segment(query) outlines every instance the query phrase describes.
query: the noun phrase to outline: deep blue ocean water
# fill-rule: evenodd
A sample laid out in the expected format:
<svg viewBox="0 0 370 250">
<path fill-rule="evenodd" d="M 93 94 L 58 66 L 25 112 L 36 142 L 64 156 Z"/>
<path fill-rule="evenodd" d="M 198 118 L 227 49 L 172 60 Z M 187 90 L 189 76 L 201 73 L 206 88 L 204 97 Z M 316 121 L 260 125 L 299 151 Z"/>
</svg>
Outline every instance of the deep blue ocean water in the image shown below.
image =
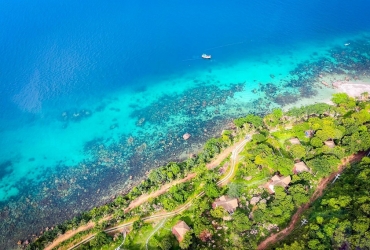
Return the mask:
<svg viewBox="0 0 370 250">
<path fill-rule="evenodd" d="M 37 228 L 58 222 L 57 212 L 48 210 L 57 205 L 62 207 L 68 203 L 81 208 L 87 208 L 97 204 L 97 200 L 80 204 L 76 189 L 72 184 L 80 181 L 71 179 L 71 171 L 88 176 L 98 165 L 109 168 L 104 173 L 114 175 L 121 171 L 126 177 L 140 173 L 140 162 L 150 159 L 169 160 L 168 148 L 159 148 L 155 141 L 164 141 L 163 133 L 180 139 L 183 132 L 189 131 L 200 138 L 195 144 L 194 149 L 208 136 L 201 137 L 200 126 L 222 126 L 222 121 L 242 114 L 237 112 L 226 112 L 237 105 L 223 89 L 230 88 L 229 83 L 251 82 L 249 91 L 268 74 L 261 65 L 271 60 L 269 66 L 272 71 L 276 62 L 282 63 L 281 72 L 289 72 L 291 65 L 283 64 L 290 58 L 297 60 L 306 56 L 301 47 L 306 44 L 312 52 L 319 43 L 324 47 L 331 41 L 349 39 L 362 33 L 370 32 L 369 1 L 364 0 L 344 1 L 333 0 L 323 1 L 315 0 L 298 2 L 291 0 L 269 1 L 106 1 L 1 0 L 0 5 L 0 199 L 3 211 L 11 209 L 7 218 L 19 237 L 25 236 L 20 228 L 31 216 L 36 217 L 42 213 L 47 215 L 40 216 Z M 200 97 L 190 93 L 200 86 L 208 86 L 199 90 L 216 95 L 221 92 L 220 103 L 206 108 L 208 112 L 225 112 L 223 117 L 215 117 L 215 123 L 209 124 L 202 111 L 184 114 L 166 106 L 163 95 L 173 97 L 166 102 L 172 107 L 190 100 L 196 102 Z M 131 135 L 136 143 L 127 143 L 127 152 L 113 163 L 107 160 L 113 151 L 120 155 L 118 140 L 128 141 Z M 110 185 L 96 186 L 82 182 L 78 184 L 86 194 L 86 198 Z M 100 151 L 86 150 L 87 143 L 95 140 L 101 146 Z M 207 62 L 199 58 L 202 53 L 212 54 L 213 59 Z M 39 205 L 30 211 L 26 198 Z M 250 71 L 247 75 L 240 74 L 240 68 Z M 55 183 L 68 183 L 69 189 L 62 186 Z M 191 146 L 179 144 L 177 150 Z M 180 98 L 190 90 L 184 101 Z M 96 176 L 104 175 L 96 169 Z M 245 61 L 245 66 L 234 66 Z M 143 138 L 153 137 L 152 142 Z M 8 225 L 4 223 L 2 233 Z M 76 208 L 72 214 L 80 212 Z"/>
</svg>

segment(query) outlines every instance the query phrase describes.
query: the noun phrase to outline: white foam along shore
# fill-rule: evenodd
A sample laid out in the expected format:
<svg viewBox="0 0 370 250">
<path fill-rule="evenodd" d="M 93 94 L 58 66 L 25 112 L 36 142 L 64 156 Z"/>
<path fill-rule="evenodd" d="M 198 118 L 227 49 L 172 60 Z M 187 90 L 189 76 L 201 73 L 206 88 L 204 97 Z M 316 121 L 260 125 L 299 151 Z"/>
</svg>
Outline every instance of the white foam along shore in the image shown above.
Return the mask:
<svg viewBox="0 0 370 250">
<path fill-rule="evenodd" d="M 283 110 L 287 111 L 288 110 L 294 107 L 306 106 L 315 103 L 325 103 L 332 104 L 331 100 L 332 94 L 337 93 L 345 93 L 352 97 L 357 98 L 361 97 L 361 93 L 368 92 L 370 95 L 370 78 L 364 78 L 357 80 L 348 80 L 348 77 L 347 80 L 328 81 L 333 88 L 325 87 L 317 88 L 318 93 L 315 97 L 309 98 L 304 98 L 294 103 L 284 106 Z"/>
</svg>

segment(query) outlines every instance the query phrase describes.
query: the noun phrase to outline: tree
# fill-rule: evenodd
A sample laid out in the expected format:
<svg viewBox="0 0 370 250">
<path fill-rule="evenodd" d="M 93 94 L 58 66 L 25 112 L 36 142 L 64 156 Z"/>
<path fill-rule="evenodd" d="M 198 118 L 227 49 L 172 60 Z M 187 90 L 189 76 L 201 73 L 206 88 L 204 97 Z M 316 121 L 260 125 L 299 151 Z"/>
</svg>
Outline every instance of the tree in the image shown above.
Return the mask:
<svg viewBox="0 0 370 250">
<path fill-rule="evenodd" d="M 180 248 L 182 249 L 186 249 L 191 245 L 192 241 L 192 230 L 188 230 L 184 236 L 183 240 L 179 243 Z"/>
<path fill-rule="evenodd" d="M 370 199 L 368 193 L 370 181 L 370 170 L 369 172 L 370 158 L 364 157 L 362 162 L 345 169 L 338 180 L 325 192 L 321 200 L 319 199 L 313 204 L 307 217 L 310 221 L 308 226 L 296 228 L 299 230 L 299 243 L 310 249 L 339 249 L 343 248 L 360 249 L 367 249 L 370 244 L 370 233 L 369 235 L 370 223 L 369 214 L 362 209 L 363 204 L 370 207 Z M 298 237 L 292 237 L 288 242 L 292 240 Z M 291 186 L 289 190 L 291 193 Z"/>
<path fill-rule="evenodd" d="M 281 156 L 282 156 L 282 154 L 280 150 L 281 149 L 281 145 L 280 145 L 279 141 L 272 137 L 270 137 L 267 139 L 267 143 L 271 145 L 274 149 L 278 150 Z"/>
<path fill-rule="evenodd" d="M 317 137 L 313 137 L 312 139 L 311 137 L 310 143 L 313 147 L 317 148 L 322 147 L 323 143 L 323 141 Z"/>
<path fill-rule="evenodd" d="M 335 156 L 331 155 L 321 155 L 316 157 L 311 160 L 306 162 L 307 165 L 312 169 L 317 172 L 318 176 L 326 176 L 330 174 L 332 170 L 336 168 L 340 162 Z"/>
<path fill-rule="evenodd" d="M 247 215 L 246 215 L 240 211 L 237 211 L 233 214 L 232 219 L 233 217 L 232 224 L 234 229 L 237 233 L 241 233 L 245 231 L 250 229 L 252 224 L 249 219 Z"/>
<path fill-rule="evenodd" d="M 228 130 L 224 130 L 221 137 L 223 142 L 228 143 L 232 141 L 232 131 Z"/>
<path fill-rule="evenodd" d="M 223 207 L 219 206 L 217 207 L 216 208 L 211 210 L 210 212 L 213 217 L 216 218 L 220 219 L 227 215 L 227 214 L 226 210 Z"/>
<path fill-rule="evenodd" d="M 242 192 L 243 186 L 242 184 L 236 183 L 230 183 L 229 185 L 228 183 L 228 188 L 227 195 L 230 197 L 235 198 L 239 198 Z"/>
<path fill-rule="evenodd" d="M 291 153 L 295 159 L 300 159 L 304 158 L 306 154 L 306 150 L 305 149 L 302 145 L 296 145 L 298 144 L 291 146 L 290 150 L 291 152 Z"/>
<path fill-rule="evenodd" d="M 312 239 L 314 240 L 310 240 L 308 243 L 309 250 L 310 249 L 319 249 L 320 241 L 317 239 Z"/>
<path fill-rule="evenodd" d="M 160 246 L 162 250 L 167 250 L 172 249 L 170 248 L 174 245 L 172 245 L 172 241 L 171 237 L 167 236 L 163 238 L 160 241 Z"/>
<path fill-rule="evenodd" d="M 180 172 L 180 168 L 178 164 L 174 162 L 170 163 L 168 167 L 169 171 L 171 171 L 176 177 Z"/>
<path fill-rule="evenodd" d="M 331 99 L 333 103 L 338 104 L 336 105 L 344 104 L 348 102 L 350 98 L 346 93 L 335 93 L 334 95 L 333 93 L 332 99 Z"/>
<path fill-rule="evenodd" d="M 216 184 L 212 182 L 213 183 L 206 183 L 204 187 L 204 191 L 207 196 L 211 198 L 215 198 L 219 196 L 219 190 Z"/>
<path fill-rule="evenodd" d="M 94 238 L 90 241 L 90 246 L 95 247 L 99 247 L 107 244 L 111 242 L 112 240 L 112 239 L 108 234 L 103 231 L 102 231 L 98 233 L 97 233 Z"/>
<path fill-rule="evenodd" d="M 210 232 L 210 231 L 206 229 L 200 233 L 199 238 L 202 242 L 206 242 L 212 240 L 212 232 Z"/>
<path fill-rule="evenodd" d="M 209 217 L 202 216 L 202 214 L 196 214 L 194 218 L 193 231 L 196 235 L 201 235 L 199 234 L 205 230 L 207 230 L 212 231 L 213 227 L 211 224 L 211 221 L 207 218 Z"/>
<path fill-rule="evenodd" d="M 369 112 L 364 109 L 360 111 L 352 114 L 351 116 L 356 120 L 357 125 L 361 125 L 366 123 L 370 121 L 370 116 Z"/>
<path fill-rule="evenodd" d="M 137 231 L 143 226 L 144 222 L 140 219 L 138 220 L 136 220 L 133 224 L 133 229 Z"/>
<path fill-rule="evenodd" d="M 368 92 L 365 92 L 361 93 L 361 96 L 363 100 L 367 100 L 369 96 L 369 93 Z"/>
<path fill-rule="evenodd" d="M 282 109 L 278 108 L 276 110 L 275 108 L 272 112 L 273 115 L 275 119 L 279 119 L 283 116 L 283 112 Z"/>
<path fill-rule="evenodd" d="M 370 149 L 370 133 L 366 131 L 361 131 L 363 132 L 356 132 L 354 133 L 350 136 L 346 136 L 342 139 L 342 143 L 345 145 L 347 145 L 346 148 L 350 153 L 358 153 L 356 152 L 367 150 L 369 147 Z"/>
<path fill-rule="evenodd" d="M 309 198 L 308 193 L 305 189 L 305 187 L 301 184 L 296 184 L 289 187 L 289 190 L 292 196 L 294 203 L 297 207 L 309 201 Z"/>
<path fill-rule="evenodd" d="M 283 244 L 285 245 L 281 248 L 277 248 L 277 250 L 304 250 L 306 249 L 305 245 L 300 243 L 301 242 L 294 241 L 291 245 Z"/>
<path fill-rule="evenodd" d="M 250 114 L 245 117 L 245 122 L 252 124 L 255 128 L 257 128 L 262 127 L 263 123 L 263 119 L 261 117 L 251 114 Z"/>
<path fill-rule="evenodd" d="M 201 199 L 197 199 L 193 202 L 193 206 L 192 206 L 194 209 L 193 213 L 195 214 L 199 214 L 200 215 L 203 211 L 211 209 L 210 202 L 207 198 L 203 198 Z"/>
<path fill-rule="evenodd" d="M 266 159 L 268 159 L 268 163 L 269 167 L 276 171 L 278 171 L 283 175 L 289 175 L 294 165 L 294 161 L 285 157 L 279 156 L 275 156 L 271 155 Z"/>
<path fill-rule="evenodd" d="M 266 137 L 264 135 L 260 134 L 254 134 L 252 137 L 254 141 L 257 141 L 255 142 L 260 143 L 266 140 Z"/>
</svg>

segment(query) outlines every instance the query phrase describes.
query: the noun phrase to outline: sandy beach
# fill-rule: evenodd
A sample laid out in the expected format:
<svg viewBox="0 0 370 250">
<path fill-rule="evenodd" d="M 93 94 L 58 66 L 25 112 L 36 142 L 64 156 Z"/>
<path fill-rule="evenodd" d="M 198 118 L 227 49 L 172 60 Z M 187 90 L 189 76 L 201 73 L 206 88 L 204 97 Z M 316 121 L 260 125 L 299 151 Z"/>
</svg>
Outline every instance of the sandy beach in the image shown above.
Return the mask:
<svg viewBox="0 0 370 250">
<path fill-rule="evenodd" d="M 368 82 L 360 81 L 356 81 L 350 82 L 352 81 L 344 83 L 343 83 L 338 86 L 338 92 L 344 92 L 348 94 L 349 96 L 354 97 L 360 97 L 362 93 L 366 92 L 370 93 L 370 81 Z"/>
<path fill-rule="evenodd" d="M 311 98 L 304 98 L 292 104 L 284 106 L 283 110 L 287 111 L 293 107 L 297 107 L 309 105 L 315 103 L 325 103 L 332 104 L 331 98 L 334 93 L 339 93 L 343 92 L 348 94 L 350 96 L 356 98 L 361 97 L 362 93 L 366 92 L 370 93 L 370 78 L 362 78 L 358 80 L 339 80 L 335 77 L 328 77 L 327 75 L 326 79 L 328 83 L 333 86 L 333 88 L 318 86 L 316 89 L 318 93 L 315 97 Z M 342 77 L 343 79 L 346 77 Z"/>
</svg>

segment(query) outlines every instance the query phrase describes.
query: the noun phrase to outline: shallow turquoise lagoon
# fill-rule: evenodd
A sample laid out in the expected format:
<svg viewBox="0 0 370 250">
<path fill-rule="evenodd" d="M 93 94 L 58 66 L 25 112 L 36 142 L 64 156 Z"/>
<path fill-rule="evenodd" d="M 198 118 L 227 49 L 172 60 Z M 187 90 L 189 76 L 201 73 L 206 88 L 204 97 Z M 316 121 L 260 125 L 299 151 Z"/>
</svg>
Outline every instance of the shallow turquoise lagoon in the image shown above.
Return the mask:
<svg viewBox="0 0 370 250">
<path fill-rule="evenodd" d="M 216 135 L 229 126 L 232 119 L 248 113 L 263 114 L 276 107 L 327 100 L 335 90 L 323 87 L 319 74 L 330 74 L 354 76 L 369 73 L 369 42 L 370 21 L 367 16 L 368 3 L 364 1 L 347 2 L 335 1 L 300 3 L 286 0 L 263 3 L 246 3 L 242 1 L 227 3 L 205 1 L 147 3 L 142 1 L 120 3 L 113 1 L 104 2 L 42 1 L 18 1 L 10 3 L 0 2 L 0 174 L 0 213 L 4 222 L 0 226 L 0 242 L 9 247 L 18 239 L 74 216 L 83 210 L 108 201 L 118 193 L 124 192 L 131 183 L 129 176 L 136 180 L 142 178 L 147 171 L 171 160 L 180 160 L 198 151 L 205 140 Z M 212 54 L 212 60 L 201 60 L 201 53 Z M 181 136 L 187 132 L 193 136 L 185 142 Z"/>
</svg>

